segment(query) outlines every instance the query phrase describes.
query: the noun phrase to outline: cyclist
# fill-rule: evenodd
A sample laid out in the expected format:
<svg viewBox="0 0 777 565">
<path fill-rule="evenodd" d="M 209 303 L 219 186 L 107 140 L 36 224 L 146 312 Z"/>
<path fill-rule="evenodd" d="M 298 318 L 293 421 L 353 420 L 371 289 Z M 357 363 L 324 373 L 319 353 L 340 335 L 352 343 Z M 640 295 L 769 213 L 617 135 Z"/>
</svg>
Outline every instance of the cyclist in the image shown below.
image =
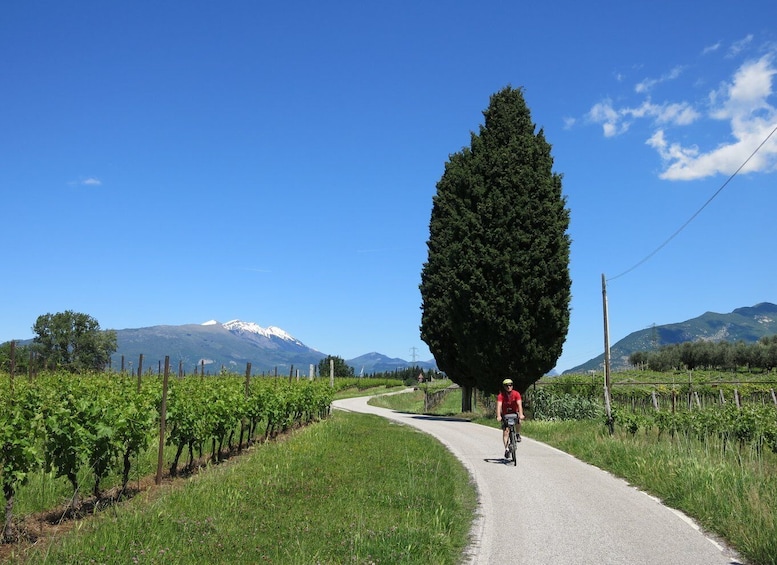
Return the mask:
<svg viewBox="0 0 777 565">
<path fill-rule="evenodd" d="M 507 459 L 511 456 L 508 448 L 509 434 L 509 430 L 507 426 L 507 419 L 501 417 L 506 414 L 518 414 L 518 419 L 516 423 L 516 431 L 517 441 L 521 442 L 520 429 L 520 423 L 524 418 L 522 403 L 522 399 L 520 393 L 513 388 L 513 382 L 510 378 L 502 380 L 502 389 L 497 396 L 496 415 L 496 419 L 501 422 L 503 431 L 503 442 L 505 449 L 505 453 L 504 457 Z"/>
</svg>

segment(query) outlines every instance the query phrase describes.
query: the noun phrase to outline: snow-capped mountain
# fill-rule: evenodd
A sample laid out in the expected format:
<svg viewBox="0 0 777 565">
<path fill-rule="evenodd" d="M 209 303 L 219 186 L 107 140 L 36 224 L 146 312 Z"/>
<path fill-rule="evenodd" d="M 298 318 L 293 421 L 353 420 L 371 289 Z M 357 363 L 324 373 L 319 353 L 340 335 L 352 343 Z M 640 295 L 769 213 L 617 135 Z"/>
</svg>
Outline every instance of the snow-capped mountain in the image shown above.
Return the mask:
<svg viewBox="0 0 777 565">
<path fill-rule="evenodd" d="M 303 343 L 292 336 L 282 329 L 274 326 L 270 326 L 265 328 L 253 322 L 245 322 L 236 319 L 220 325 L 232 333 L 238 335 L 249 337 L 253 334 L 267 338 L 278 338 L 304 347 Z M 220 322 L 214 321 L 209 321 L 202 325 L 210 325 L 217 324 Z"/>
<path fill-rule="evenodd" d="M 282 329 L 274 326 L 263 327 L 253 322 L 245 322 L 237 319 L 224 323 L 213 320 L 198 324 L 174 325 L 163 325 L 133 329 L 116 330 L 118 350 L 111 357 L 112 367 L 137 369 L 142 353 L 144 370 L 158 369 L 168 355 L 173 368 L 181 367 L 187 374 L 204 369 L 210 374 L 216 374 L 223 368 L 240 373 L 244 372 L 249 362 L 252 367 L 252 373 L 256 375 L 267 374 L 287 375 L 293 370 L 305 375 L 309 374 L 309 365 L 316 365 L 328 355 L 306 345 Z M 358 374 L 362 371 L 366 373 L 388 371 L 412 365 L 399 359 L 390 359 L 376 352 L 346 362 L 353 366 Z M 431 362 L 417 364 L 423 367 L 435 364 Z"/>
<path fill-rule="evenodd" d="M 214 319 L 204 323 L 175 326 L 156 326 L 134 329 L 116 330 L 118 350 L 112 356 L 112 363 L 116 368 L 123 363 L 138 362 L 139 355 L 144 354 L 144 365 L 153 364 L 169 356 L 174 365 L 180 362 L 187 372 L 191 372 L 195 366 L 205 367 L 208 372 L 215 373 L 222 367 L 239 372 L 245 370 L 246 364 L 250 362 L 254 373 L 271 372 L 286 373 L 293 367 L 300 370 L 304 374 L 308 374 L 310 364 L 317 365 L 326 355 L 309 347 L 280 328 L 272 327 L 265 328 L 255 323 L 235 320 L 222 324 Z"/>
</svg>

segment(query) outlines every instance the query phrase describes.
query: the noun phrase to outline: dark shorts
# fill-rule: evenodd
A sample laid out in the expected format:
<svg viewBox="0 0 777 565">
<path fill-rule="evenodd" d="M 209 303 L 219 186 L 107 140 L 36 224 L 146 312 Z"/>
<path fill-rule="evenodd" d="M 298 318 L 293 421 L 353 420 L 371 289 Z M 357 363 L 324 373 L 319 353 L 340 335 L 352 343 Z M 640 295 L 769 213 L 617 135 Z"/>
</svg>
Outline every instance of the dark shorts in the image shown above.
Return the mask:
<svg viewBox="0 0 777 565">
<path fill-rule="evenodd" d="M 501 427 L 503 430 L 507 428 L 508 427 L 508 423 L 507 419 L 503 417 L 501 421 Z M 520 424 L 520 419 L 516 418 L 515 423 L 515 424 L 516 430 Z"/>
</svg>

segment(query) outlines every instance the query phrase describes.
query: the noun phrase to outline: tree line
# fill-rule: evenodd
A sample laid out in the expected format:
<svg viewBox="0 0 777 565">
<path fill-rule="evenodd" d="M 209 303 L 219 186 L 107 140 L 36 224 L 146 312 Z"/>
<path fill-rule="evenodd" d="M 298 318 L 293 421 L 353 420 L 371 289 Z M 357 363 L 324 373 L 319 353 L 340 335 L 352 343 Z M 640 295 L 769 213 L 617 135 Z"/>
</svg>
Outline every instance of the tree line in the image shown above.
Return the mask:
<svg viewBox="0 0 777 565">
<path fill-rule="evenodd" d="M 35 335 L 33 343 L 27 346 L 16 346 L 9 342 L 0 344 L 0 369 L 10 372 L 11 348 L 15 349 L 13 357 L 15 371 L 21 373 L 32 370 L 60 370 L 72 373 L 79 373 L 91 371 L 102 371 L 109 363 L 111 354 L 117 350 L 117 336 L 115 330 L 102 330 L 97 320 L 86 314 L 69 310 L 53 314 L 49 313 L 39 316 L 32 328 Z"/>
<path fill-rule="evenodd" d="M 635 352 L 629 356 L 629 362 L 634 366 L 662 372 L 666 371 L 686 369 L 688 370 L 701 369 L 734 371 L 742 367 L 770 371 L 777 367 L 777 335 L 762 337 L 757 343 L 735 342 L 713 342 L 705 341 L 687 342 L 664 346 L 654 351 Z"/>
<path fill-rule="evenodd" d="M 433 369 L 424 369 L 417 365 L 413 365 L 408 367 L 395 369 L 391 371 L 377 371 L 367 374 L 361 376 L 365 378 L 378 379 L 401 380 L 405 385 L 410 386 L 419 382 L 419 376 L 423 382 L 435 379 L 446 378 L 441 372 Z M 330 376 L 330 360 L 334 371 L 334 377 L 339 378 L 355 378 L 355 369 L 346 362 L 342 357 L 330 355 L 320 361 L 317 367 L 317 374 L 323 378 Z"/>
</svg>

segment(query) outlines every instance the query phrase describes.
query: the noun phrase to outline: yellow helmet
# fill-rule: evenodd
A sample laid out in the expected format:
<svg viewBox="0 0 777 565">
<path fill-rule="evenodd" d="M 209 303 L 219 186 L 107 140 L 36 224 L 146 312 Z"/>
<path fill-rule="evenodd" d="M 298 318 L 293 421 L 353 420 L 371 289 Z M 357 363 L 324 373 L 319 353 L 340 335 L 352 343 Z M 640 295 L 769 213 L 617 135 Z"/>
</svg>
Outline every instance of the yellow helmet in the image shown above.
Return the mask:
<svg viewBox="0 0 777 565">
<path fill-rule="evenodd" d="M 513 383 L 513 381 L 512 380 L 508 378 L 509 379 L 505 379 L 502 381 L 502 385 L 512 385 Z"/>
</svg>

